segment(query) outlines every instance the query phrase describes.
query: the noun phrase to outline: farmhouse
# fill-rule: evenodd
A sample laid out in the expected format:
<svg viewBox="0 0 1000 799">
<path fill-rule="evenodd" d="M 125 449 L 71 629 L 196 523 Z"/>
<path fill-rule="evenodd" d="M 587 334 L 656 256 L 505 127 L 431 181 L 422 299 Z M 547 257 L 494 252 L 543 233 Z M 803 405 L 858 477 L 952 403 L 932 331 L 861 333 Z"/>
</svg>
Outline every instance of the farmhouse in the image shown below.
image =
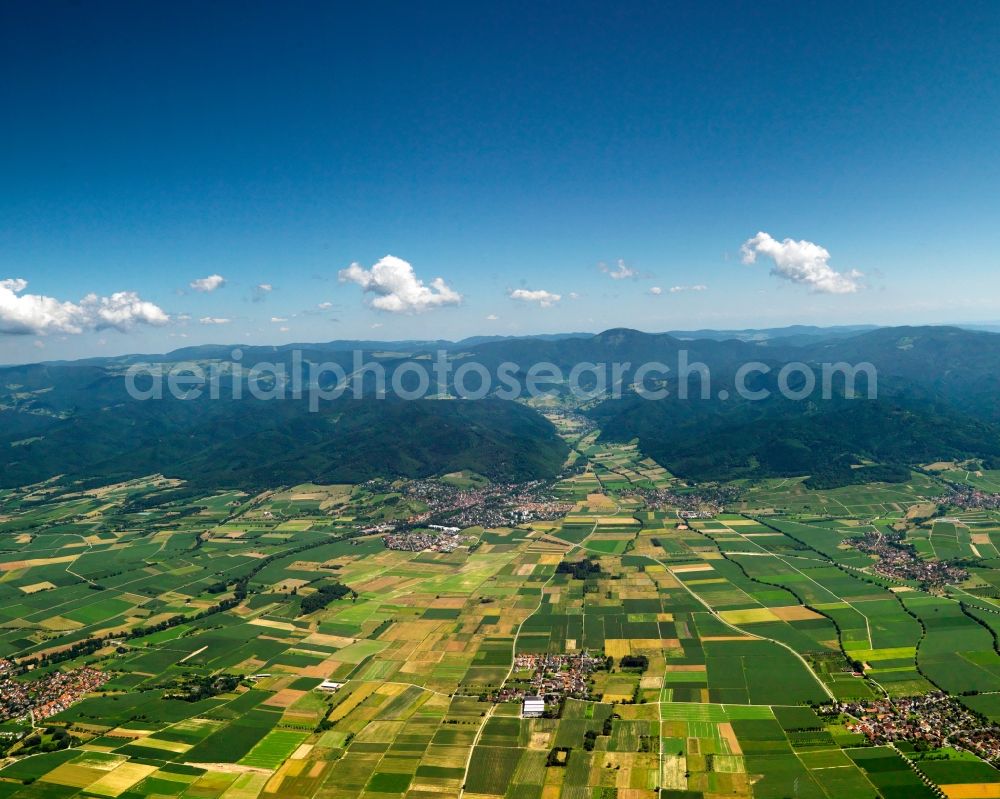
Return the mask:
<svg viewBox="0 0 1000 799">
<path fill-rule="evenodd" d="M 540 696 L 531 696 L 529 695 L 524 697 L 522 707 L 522 718 L 534 718 L 541 717 L 545 710 L 545 706 L 544 699 Z"/>
</svg>

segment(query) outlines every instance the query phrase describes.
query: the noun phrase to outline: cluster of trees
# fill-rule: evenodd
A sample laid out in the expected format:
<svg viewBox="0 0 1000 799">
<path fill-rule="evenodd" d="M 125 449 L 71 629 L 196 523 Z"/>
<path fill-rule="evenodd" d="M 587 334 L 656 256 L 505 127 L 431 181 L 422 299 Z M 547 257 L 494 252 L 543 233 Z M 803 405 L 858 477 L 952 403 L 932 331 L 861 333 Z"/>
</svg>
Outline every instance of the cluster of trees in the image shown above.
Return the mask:
<svg viewBox="0 0 1000 799">
<path fill-rule="evenodd" d="M 825 489 L 876 482 L 895 483 L 904 483 L 910 479 L 911 471 L 908 466 L 900 464 L 879 464 L 863 466 L 855 466 L 849 462 L 854 459 L 842 458 L 828 464 L 820 464 L 815 467 L 811 475 L 803 484 L 812 489 Z"/>
<path fill-rule="evenodd" d="M 242 680 L 240 676 L 226 673 L 215 675 L 194 675 L 179 679 L 169 686 L 163 698 L 180 700 L 188 702 L 195 702 L 233 691 L 239 686 Z"/>
<path fill-rule="evenodd" d="M 648 668 L 649 662 L 648 657 L 644 655 L 634 655 L 630 654 L 622 657 L 619 662 L 619 666 L 623 669 L 635 669 L 643 671 Z"/>
<path fill-rule="evenodd" d="M 332 602 L 349 594 L 356 598 L 357 594 L 348 587 L 338 582 L 334 581 L 326 583 L 318 588 L 316 592 L 304 597 L 301 601 L 299 615 L 305 615 L 323 609 Z"/>
<path fill-rule="evenodd" d="M 607 737 L 611 735 L 613 727 L 613 720 L 620 719 L 620 715 L 616 714 L 611 714 L 605 718 L 600 734 L 595 730 L 589 730 L 584 733 L 584 749 L 587 751 L 593 751 L 596 745 L 596 742 L 599 735 Z"/>
<path fill-rule="evenodd" d="M 585 580 L 589 577 L 596 576 L 602 571 L 599 562 L 588 557 L 578 561 L 562 561 L 557 565 L 556 573 L 561 574 L 570 574 L 572 579 Z"/>
<path fill-rule="evenodd" d="M 80 739 L 70 734 L 66 729 L 61 727 L 49 726 L 41 732 L 35 731 L 22 740 L 15 754 L 22 756 L 59 751 L 81 743 Z M 0 755 L 7 754 L 4 745 L 0 742 Z"/>
</svg>

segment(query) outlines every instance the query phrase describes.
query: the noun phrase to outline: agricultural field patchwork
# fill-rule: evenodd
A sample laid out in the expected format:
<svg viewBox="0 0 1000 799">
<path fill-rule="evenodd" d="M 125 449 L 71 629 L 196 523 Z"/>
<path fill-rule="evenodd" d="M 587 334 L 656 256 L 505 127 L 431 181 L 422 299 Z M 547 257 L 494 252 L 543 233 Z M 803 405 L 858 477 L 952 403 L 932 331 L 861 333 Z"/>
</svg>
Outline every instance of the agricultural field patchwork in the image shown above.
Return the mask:
<svg viewBox="0 0 1000 799">
<path fill-rule="evenodd" d="M 0 797 L 366 798 L 657 799 L 700 797 L 1000 797 L 1000 653 L 1000 516 L 993 510 L 935 506 L 939 477 L 917 472 L 910 483 L 812 491 L 794 479 L 707 489 L 682 483 L 630 445 L 608 445 L 569 418 L 556 421 L 573 449 L 564 478 L 548 485 L 497 487 L 473 473 L 455 472 L 434 481 L 373 481 L 359 485 L 298 485 L 250 495 L 229 491 L 204 495 L 159 475 L 98 488 L 54 481 L 4 492 L 0 500 Z M 906 572 L 885 569 L 890 546 L 906 553 Z M 955 564 L 948 580 L 932 580 L 936 563 Z M 921 728 L 920 715 L 934 714 L 934 729 Z"/>
</svg>

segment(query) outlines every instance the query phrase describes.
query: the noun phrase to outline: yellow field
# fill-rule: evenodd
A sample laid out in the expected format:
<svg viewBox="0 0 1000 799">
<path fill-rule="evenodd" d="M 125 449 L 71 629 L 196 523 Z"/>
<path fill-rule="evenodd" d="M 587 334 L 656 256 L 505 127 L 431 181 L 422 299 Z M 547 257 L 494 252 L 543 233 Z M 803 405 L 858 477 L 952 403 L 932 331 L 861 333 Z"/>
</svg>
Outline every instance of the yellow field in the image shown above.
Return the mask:
<svg viewBox="0 0 1000 799">
<path fill-rule="evenodd" d="M 48 581 L 43 581 L 29 585 L 21 586 L 20 590 L 27 594 L 33 594 L 43 590 L 54 589 L 56 586 L 52 583 Z"/>
<path fill-rule="evenodd" d="M 359 687 L 343 701 L 335 707 L 329 716 L 330 721 L 335 722 L 343 718 L 375 692 L 376 684 L 372 683 L 365 683 Z"/>
<path fill-rule="evenodd" d="M 628 639 L 605 639 L 605 654 L 612 657 L 617 660 L 631 653 L 630 642 Z"/>
<path fill-rule="evenodd" d="M 695 572 L 714 571 L 713 567 L 709 564 L 705 563 L 700 563 L 698 564 L 683 564 L 670 567 L 670 571 L 674 573 L 688 573 Z"/>
<path fill-rule="evenodd" d="M 295 631 L 297 628 L 292 624 L 288 622 L 285 622 L 258 617 L 248 621 L 248 624 L 275 629 L 279 629 L 287 631 Z"/>
<path fill-rule="evenodd" d="M 672 754 L 665 753 L 663 759 L 663 772 L 661 776 L 661 786 L 666 789 L 682 791 L 687 789 L 687 779 L 685 775 L 687 768 L 686 758 L 682 755 Z"/>
<path fill-rule="evenodd" d="M 771 621 L 778 621 L 778 616 L 769 608 L 747 608 L 743 610 L 719 610 L 719 618 L 731 624 L 756 624 L 760 622 Z"/>
<path fill-rule="evenodd" d="M 65 631 L 77 629 L 83 625 L 70 619 L 60 616 L 55 616 L 39 622 L 39 626 L 46 630 L 53 631 Z"/>
<path fill-rule="evenodd" d="M 291 760 L 302 760 L 306 758 L 312 750 L 314 746 L 314 744 L 302 743 L 291 756 Z"/>
<path fill-rule="evenodd" d="M 916 657 L 916 647 L 899 647 L 895 648 L 885 648 L 873 650 L 869 649 L 849 649 L 848 652 L 852 658 L 869 662 L 888 660 L 908 659 Z"/>
<path fill-rule="evenodd" d="M 949 799 L 1000 799 L 1000 783 L 966 783 L 964 784 L 944 784 L 940 786 L 945 795 Z"/>
<path fill-rule="evenodd" d="M 77 554 L 48 558 L 42 558 L 12 561 L 0 563 L 0 571 L 11 571 L 19 569 L 32 568 L 40 566 L 53 565 L 65 563 L 70 563 L 76 560 L 80 556 Z"/>
<path fill-rule="evenodd" d="M 62 764 L 45 775 L 44 781 L 74 788 L 83 788 L 99 778 L 100 772 L 86 766 L 69 764 Z"/>
<path fill-rule="evenodd" d="M 795 605 L 791 606 L 779 607 L 769 609 L 780 619 L 786 621 L 791 621 L 810 620 L 823 618 L 821 615 L 801 605 Z"/>
<path fill-rule="evenodd" d="M 174 741 L 168 741 L 151 737 L 147 737 L 139 740 L 140 746 L 167 751 L 174 753 L 183 753 L 191 749 L 193 745 Z"/>
</svg>

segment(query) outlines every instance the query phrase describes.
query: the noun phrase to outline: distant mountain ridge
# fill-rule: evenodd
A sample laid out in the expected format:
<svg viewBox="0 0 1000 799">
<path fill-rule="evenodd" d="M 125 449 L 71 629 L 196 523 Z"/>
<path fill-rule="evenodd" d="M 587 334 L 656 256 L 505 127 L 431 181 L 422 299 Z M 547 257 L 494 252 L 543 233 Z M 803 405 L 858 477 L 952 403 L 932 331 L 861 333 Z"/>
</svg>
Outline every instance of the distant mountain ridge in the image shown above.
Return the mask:
<svg viewBox="0 0 1000 799">
<path fill-rule="evenodd" d="M 842 325 L 836 326 L 795 325 L 766 328 L 671 330 L 660 332 L 646 332 L 625 328 L 614 328 L 597 333 L 587 332 L 511 335 L 477 335 L 454 341 L 445 339 L 407 340 L 340 339 L 326 342 L 297 342 L 279 345 L 249 345 L 244 343 L 192 345 L 163 353 L 136 353 L 118 356 L 97 356 L 79 359 L 35 362 L 31 365 L 102 365 L 112 362 L 128 363 L 141 362 L 173 362 L 185 360 L 229 359 L 237 348 L 247 357 L 261 357 L 298 350 L 321 352 L 369 351 L 416 352 L 440 349 L 452 351 L 479 347 L 483 345 L 538 341 L 551 342 L 600 339 L 624 330 L 636 336 L 667 337 L 684 342 L 713 341 L 717 342 L 736 341 L 763 346 L 807 347 L 853 338 L 880 330 L 960 330 L 972 332 L 1000 333 L 1000 324 L 984 325 L 937 325 L 915 326 Z M 0 370 L 24 366 L 29 364 L 0 365 Z"/>
<path fill-rule="evenodd" d="M 269 354 L 285 353 L 297 350 L 341 352 L 357 350 L 410 352 L 441 349 L 450 351 L 477 346 L 486 343 L 526 338 L 549 341 L 571 338 L 590 338 L 594 333 L 566 333 L 562 334 L 539 334 L 527 336 L 475 336 L 453 341 L 443 339 L 431 340 L 398 340 L 394 341 L 351 339 L 314 343 L 301 342 L 278 345 L 248 345 L 244 343 L 195 345 L 174 350 L 164 353 L 138 353 L 119 356 L 103 356 L 72 360 L 45 361 L 39 363 L 60 365 L 79 364 L 102 364 L 112 361 L 129 363 L 140 362 L 174 362 L 188 360 L 230 359 L 234 350 L 239 350 L 246 356 L 265 357 Z M 17 365 L 7 365 L 0 368 L 10 368 Z"/>
</svg>

